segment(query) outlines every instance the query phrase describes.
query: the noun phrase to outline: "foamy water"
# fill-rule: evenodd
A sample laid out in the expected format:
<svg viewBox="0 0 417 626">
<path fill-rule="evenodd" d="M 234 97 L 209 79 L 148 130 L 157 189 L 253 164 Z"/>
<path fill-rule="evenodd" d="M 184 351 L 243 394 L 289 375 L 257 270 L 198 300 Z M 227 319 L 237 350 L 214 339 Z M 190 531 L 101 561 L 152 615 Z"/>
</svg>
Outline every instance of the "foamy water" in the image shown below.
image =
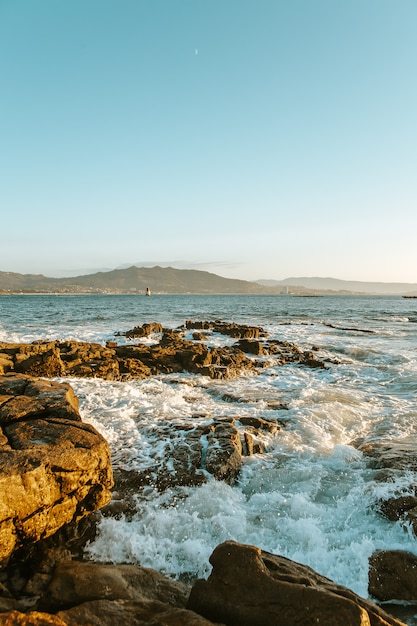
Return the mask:
<svg viewBox="0 0 417 626">
<path fill-rule="evenodd" d="M 308 565 L 363 596 L 367 596 L 368 558 L 376 549 L 401 549 L 416 553 L 416 541 L 409 529 L 384 519 L 377 513 L 379 499 L 410 492 L 417 476 L 410 469 L 396 472 L 392 482 L 381 482 L 377 473 L 353 443 L 359 440 L 379 442 L 396 441 L 416 436 L 417 352 L 417 310 L 412 301 L 399 298 L 331 297 L 317 298 L 218 296 L 157 296 L 150 298 L 134 296 L 21 296 L 0 298 L 0 341 L 30 341 L 41 338 L 67 338 L 103 342 L 136 325 L 154 321 L 176 328 L 187 319 L 233 321 L 264 326 L 271 339 L 289 340 L 309 350 L 314 345 L 333 362 L 326 370 L 305 368 L 298 365 L 266 368 L 261 374 L 230 381 L 212 381 L 204 377 L 186 374 L 163 376 L 141 381 L 119 382 L 70 379 L 79 399 L 83 419 L 93 424 L 109 441 L 114 468 L 152 472 L 165 454 L 167 428 L 180 440 L 186 428 L 221 417 L 234 417 L 239 428 L 239 417 L 263 417 L 276 420 L 284 426 L 274 435 L 264 433 L 261 437 L 266 453 L 245 458 L 237 484 L 232 487 L 209 476 L 203 486 L 170 488 L 162 494 L 148 486 L 136 497 L 136 512 L 128 519 L 102 518 L 98 539 L 87 548 L 91 558 L 108 561 L 138 563 L 174 576 L 207 576 L 210 570 L 208 559 L 215 545 L 227 539 L 249 543 Z M 211 337 L 210 341 L 224 344 L 225 338 Z"/>
</svg>

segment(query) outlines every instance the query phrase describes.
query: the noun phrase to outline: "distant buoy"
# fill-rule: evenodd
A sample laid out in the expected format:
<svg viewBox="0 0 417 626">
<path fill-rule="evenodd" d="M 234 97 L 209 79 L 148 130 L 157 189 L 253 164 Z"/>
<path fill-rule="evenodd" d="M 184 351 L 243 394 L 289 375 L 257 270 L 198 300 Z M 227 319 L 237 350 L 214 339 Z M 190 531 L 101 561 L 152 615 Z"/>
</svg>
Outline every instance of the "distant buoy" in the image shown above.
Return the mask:
<svg viewBox="0 0 417 626">
<path fill-rule="evenodd" d="M 150 296 L 151 294 L 150 288 L 148 286 L 146 289 L 146 296 Z"/>
</svg>

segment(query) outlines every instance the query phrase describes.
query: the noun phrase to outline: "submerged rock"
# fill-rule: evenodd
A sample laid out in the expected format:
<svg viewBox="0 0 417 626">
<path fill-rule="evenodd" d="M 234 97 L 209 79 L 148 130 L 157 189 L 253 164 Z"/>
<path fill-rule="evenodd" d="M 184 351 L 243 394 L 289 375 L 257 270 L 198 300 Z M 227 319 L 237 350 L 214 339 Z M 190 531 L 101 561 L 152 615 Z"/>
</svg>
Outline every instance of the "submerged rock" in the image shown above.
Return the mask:
<svg viewBox="0 0 417 626">
<path fill-rule="evenodd" d="M 271 420 L 238 418 L 214 419 L 196 416 L 196 426 L 176 422 L 158 428 L 158 440 L 154 439 L 155 453 L 154 464 L 141 471 L 134 470 L 126 471 L 116 470 L 115 475 L 116 492 L 111 503 L 105 510 L 105 515 L 120 511 L 125 513 L 130 509 L 121 503 L 130 503 L 135 493 L 140 493 L 145 486 L 151 485 L 162 491 L 175 486 L 197 486 L 206 482 L 210 476 L 232 485 L 238 477 L 244 458 L 264 451 L 262 443 L 258 438 L 266 434 L 275 434 L 279 429 L 277 423 Z"/>
</svg>

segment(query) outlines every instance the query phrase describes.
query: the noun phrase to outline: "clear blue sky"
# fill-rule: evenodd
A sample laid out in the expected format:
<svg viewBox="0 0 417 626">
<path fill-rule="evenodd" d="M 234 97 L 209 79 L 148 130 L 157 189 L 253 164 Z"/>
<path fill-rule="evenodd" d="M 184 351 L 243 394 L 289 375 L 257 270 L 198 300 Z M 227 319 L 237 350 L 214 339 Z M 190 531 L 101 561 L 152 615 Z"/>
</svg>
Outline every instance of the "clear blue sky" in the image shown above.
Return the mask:
<svg viewBox="0 0 417 626">
<path fill-rule="evenodd" d="M 417 0 L 0 0 L 0 185 L 1 223 L 0 270 L 54 276 L 141 262 L 172 262 L 180 260 L 228 277 L 281 279 L 292 276 L 330 276 L 345 279 L 417 282 Z"/>
</svg>

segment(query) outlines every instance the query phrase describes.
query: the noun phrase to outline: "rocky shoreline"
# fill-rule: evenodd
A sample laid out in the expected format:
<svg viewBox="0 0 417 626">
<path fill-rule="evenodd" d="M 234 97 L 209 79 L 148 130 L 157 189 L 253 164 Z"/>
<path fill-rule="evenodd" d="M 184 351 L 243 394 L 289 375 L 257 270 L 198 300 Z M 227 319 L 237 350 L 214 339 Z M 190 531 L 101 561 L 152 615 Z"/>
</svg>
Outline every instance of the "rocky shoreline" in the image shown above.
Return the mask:
<svg viewBox="0 0 417 626">
<path fill-rule="evenodd" d="M 403 623 L 379 606 L 328 580 L 307 567 L 248 545 L 226 542 L 215 549 L 210 560 L 213 567 L 210 577 L 190 585 L 169 579 L 152 570 L 132 565 L 111 565 L 84 561 L 83 547 L 94 535 L 98 515 L 116 516 L 129 510 L 129 499 L 150 480 L 160 491 L 176 484 L 199 485 L 208 475 L 232 483 L 238 475 L 243 456 L 263 452 L 257 435 L 263 431 L 276 432 L 283 426 L 270 419 L 213 420 L 200 423 L 181 436 L 182 446 L 169 445 L 170 463 L 143 475 L 112 470 L 108 444 L 93 427 L 80 421 L 77 398 L 69 384 L 45 379 L 71 376 L 120 380 L 186 371 L 216 378 L 228 378 L 255 373 L 271 364 L 297 363 L 302 367 L 328 367 L 328 360 L 316 349 L 305 351 L 288 342 L 269 342 L 264 329 L 217 322 L 187 322 L 182 329 L 164 329 L 156 324 L 144 325 L 121 334 L 130 341 L 159 334 L 159 343 L 119 346 L 116 341 L 104 345 L 70 341 L 43 341 L 30 344 L 0 344 L 0 436 L 2 469 L 0 477 L 0 624 L 44 625 L 109 624 L 197 625 L 214 624 L 249 626 L 269 624 L 382 625 Z M 417 605 L 417 557 L 403 551 L 374 553 L 370 563 L 369 592 L 378 602 L 401 601 Z M 417 464 L 417 456 L 411 443 L 409 449 L 355 442 L 356 447 L 366 454 L 385 480 L 401 464 Z M 381 503 L 381 515 L 416 527 L 417 496 L 398 497 Z M 236 340 L 232 345 L 210 349 L 204 342 L 213 332 Z M 203 455 L 200 443 L 203 437 L 208 443 Z M 183 338 L 186 331 L 193 331 L 193 340 Z M 169 428 L 164 436 L 172 444 Z"/>
</svg>

